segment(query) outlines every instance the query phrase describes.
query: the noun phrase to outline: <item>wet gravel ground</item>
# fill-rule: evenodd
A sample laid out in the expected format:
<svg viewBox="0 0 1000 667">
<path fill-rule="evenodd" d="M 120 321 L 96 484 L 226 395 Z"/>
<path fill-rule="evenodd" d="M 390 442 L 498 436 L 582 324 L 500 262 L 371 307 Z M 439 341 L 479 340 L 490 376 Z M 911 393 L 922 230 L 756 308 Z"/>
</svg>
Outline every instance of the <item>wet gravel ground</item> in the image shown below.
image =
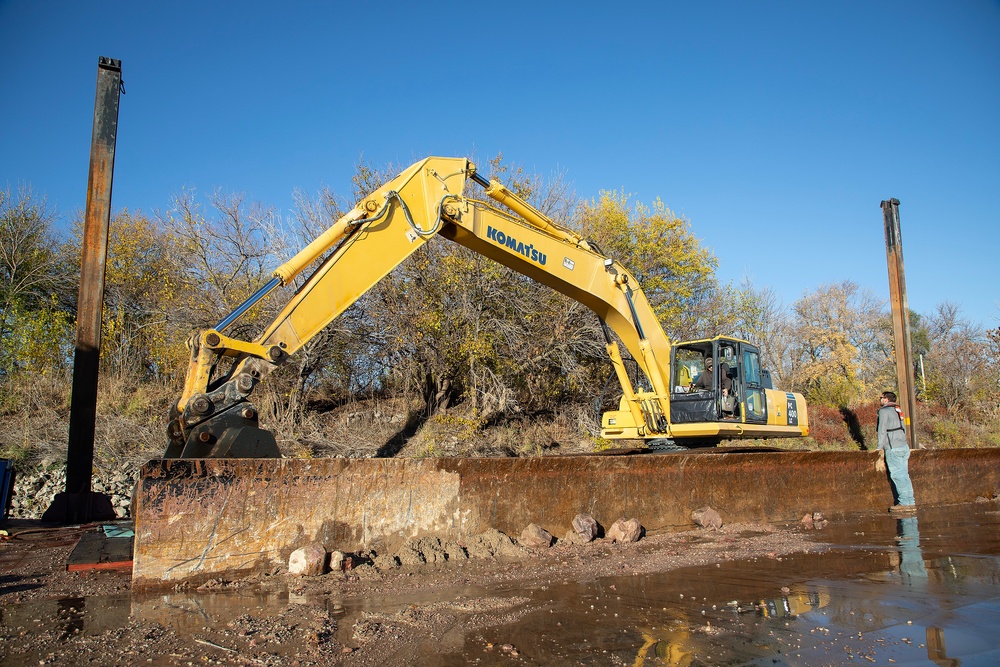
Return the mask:
<svg viewBox="0 0 1000 667">
<path fill-rule="evenodd" d="M 833 517 L 822 531 L 801 525 L 732 524 L 717 531 L 703 529 L 648 536 L 636 543 L 560 545 L 544 550 L 513 549 L 503 557 L 376 570 L 371 566 L 300 579 L 280 572 L 236 582 L 214 581 L 200 589 L 131 596 L 128 574 L 111 572 L 67 573 L 64 566 L 80 528 L 26 534 L 0 543 L 0 665 L 459 665 L 556 664 L 689 665 L 958 664 L 1000 664 L 1000 566 L 1000 513 L 995 503 L 921 509 L 907 524 L 884 515 Z"/>
</svg>

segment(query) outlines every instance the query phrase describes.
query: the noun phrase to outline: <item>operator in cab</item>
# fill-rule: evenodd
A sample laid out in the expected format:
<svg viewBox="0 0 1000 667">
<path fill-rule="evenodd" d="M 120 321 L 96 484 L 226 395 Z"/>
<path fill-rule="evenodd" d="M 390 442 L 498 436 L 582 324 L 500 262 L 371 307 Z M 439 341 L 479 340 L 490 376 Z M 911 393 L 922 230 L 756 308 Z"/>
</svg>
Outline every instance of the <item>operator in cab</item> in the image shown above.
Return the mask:
<svg viewBox="0 0 1000 667">
<path fill-rule="evenodd" d="M 707 356 L 704 361 L 705 369 L 691 387 L 691 391 L 713 391 L 715 388 L 714 375 L 714 362 L 712 356 Z M 732 388 L 732 380 L 726 371 L 725 364 L 722 364 L 723 370 L 721 377 L 723 395 L 728 395 Z"/>
<path fill-rule="evenodd" d="M 733 381 L 729 373 L 729 367 L 724 361 L 720 366 L 721 396 L 719 402 L 722 418 L 727 419 L 735 419 L 736 401 L 733 392 Z M 715 391 L 714 362 L 712 356 L 706 356 L 704 360 L 705 369 L 691 386 L 690 391 Z"/>
</svg>

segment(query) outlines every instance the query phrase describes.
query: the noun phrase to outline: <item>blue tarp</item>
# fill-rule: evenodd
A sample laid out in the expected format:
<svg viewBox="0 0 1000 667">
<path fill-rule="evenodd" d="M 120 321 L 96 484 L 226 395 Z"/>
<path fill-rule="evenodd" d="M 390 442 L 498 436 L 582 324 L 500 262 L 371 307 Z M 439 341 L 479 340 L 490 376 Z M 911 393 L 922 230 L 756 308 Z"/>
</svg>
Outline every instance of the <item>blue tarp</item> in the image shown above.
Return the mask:
<svg viewBox="0 0 1000 667">
<path fill-rule="evenodd" d="M 129 525 L 106 525 L 101 525 L 101 529 L 107 538 L 130 538 L 134 536 L 134 531 Z"/>
</svg>

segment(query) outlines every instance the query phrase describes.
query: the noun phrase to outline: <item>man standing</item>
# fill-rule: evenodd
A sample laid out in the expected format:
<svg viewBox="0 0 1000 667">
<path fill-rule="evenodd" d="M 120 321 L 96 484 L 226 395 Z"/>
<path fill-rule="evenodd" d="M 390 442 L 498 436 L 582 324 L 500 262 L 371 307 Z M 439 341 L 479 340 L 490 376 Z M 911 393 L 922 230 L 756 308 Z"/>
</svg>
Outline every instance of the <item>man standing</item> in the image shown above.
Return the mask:
<svg viewBox="0 0 1000 667">
<path fill-rule="evenodd" d="M 890 508 L 890 512 L 905 512 L 915 510 L 915 500 L 911 481 L 908 472 L 908 463 L 910 452 L 906 439 L 902 412 L 896 403 L 897 398 L 895 393 L 889 391 L 881 393 L 881 407 L 878 412 L 878 449 L 883 451 L 886 465 L 893 488 L 895 504 Z"/>
</svg>

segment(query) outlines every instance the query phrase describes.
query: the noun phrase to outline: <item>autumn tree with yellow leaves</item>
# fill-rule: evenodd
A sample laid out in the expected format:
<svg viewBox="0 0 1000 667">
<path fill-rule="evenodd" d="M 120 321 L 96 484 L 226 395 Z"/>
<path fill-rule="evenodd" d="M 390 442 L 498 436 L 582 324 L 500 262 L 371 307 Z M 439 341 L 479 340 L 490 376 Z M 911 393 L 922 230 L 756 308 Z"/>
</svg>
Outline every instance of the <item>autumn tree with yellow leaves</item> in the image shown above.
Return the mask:
<svg viewBox="0 0 1000 667">
<path fill-rule="evenodd" d="M 711 251 L 703 247 L 693 233 L 689 221 L 676 216 L 659 198 L 649 205 L 631 201 L 630 195 L 613 191 L 604 191 L 598 200 L 583 203 L 580 208 L 578 228 L 582 234 L 597 241 L 604 253 L 618 260 L 635 275 L 654 312 L 669 335 L 684 338 L 696 305 L 715 287 L 714 273 L 718 263 Z"/>
<path fill-rule="evenodd" d="M 0 190 L 0 378 L 9 378 L 22 374 L 60 372 L 68 367 L 72 340 L 71 319 L 65 307 L 70 301 L 75 288 L 72 265 L 53 231 L 56 214 L 48 206 L 44 198 L 36 195 L 29 186 Z"/>
<path fill-rule="evenodd" d="M 803 295 L 793 306 L 793 334 L 788 379 L 793 386 L 804 390 L 808 400 L 834 406 L 845 406 L 868 396 L 885 383 L 877 383 L 884 375 L 890 359 L 885 348 L 882 305 L 874 295 L 850 280 L 823 286 Z"/>
</svg>

